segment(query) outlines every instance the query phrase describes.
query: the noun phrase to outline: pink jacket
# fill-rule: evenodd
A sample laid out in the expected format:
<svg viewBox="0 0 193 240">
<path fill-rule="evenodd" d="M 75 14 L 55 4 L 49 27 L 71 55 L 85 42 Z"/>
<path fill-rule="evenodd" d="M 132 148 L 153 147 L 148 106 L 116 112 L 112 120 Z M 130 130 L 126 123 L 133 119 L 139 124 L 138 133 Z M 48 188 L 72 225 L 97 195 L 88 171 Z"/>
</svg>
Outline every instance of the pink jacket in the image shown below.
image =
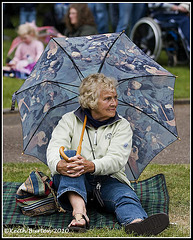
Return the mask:
<svg viewBox="0 0 193 240">
<path fill-rule="evenodd" d="M 23 43 L 25 42 L 20 43 L 15 52 L 15 55 L 13 59 L 12 60 L 17 62 L 21 60 L 27 60 L 27 56 L 29 55 L 33 60 L 33 62 L 37 62 L 37 61 L 43 52 L 44 50 L 44 46 L 42 42 L 38 40 L 34 40 L 29 44 Z"/>
</svg>

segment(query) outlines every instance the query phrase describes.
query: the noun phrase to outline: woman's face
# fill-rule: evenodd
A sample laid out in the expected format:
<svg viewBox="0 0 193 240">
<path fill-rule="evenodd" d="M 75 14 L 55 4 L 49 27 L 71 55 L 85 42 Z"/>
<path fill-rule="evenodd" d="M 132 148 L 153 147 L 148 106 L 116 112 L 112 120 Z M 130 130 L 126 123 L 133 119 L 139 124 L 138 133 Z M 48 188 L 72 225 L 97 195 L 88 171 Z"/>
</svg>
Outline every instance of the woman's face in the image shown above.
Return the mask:
<svg viewBox="0 0 193 240">
<path fill-rule="evenodd" d="M 115 116 L 116 112 L 117 104 L 118 106 L 117 94 L 116 90 L 102 90 L 101 89 L 100 94 L 98 101 L 98 108 L 93 110 L 91 110 L 92 117 L 97 120 L 102 121 L 103 121 Z"/>
<path fill-rule="evenodd" d="M 75 25 L 75 23 L 76 25 L 78 21 L 78 17 L 77 10 L 75 8 L 71 8 L 69 12 L 69 16 L 71 24 Z"/>
</svg>

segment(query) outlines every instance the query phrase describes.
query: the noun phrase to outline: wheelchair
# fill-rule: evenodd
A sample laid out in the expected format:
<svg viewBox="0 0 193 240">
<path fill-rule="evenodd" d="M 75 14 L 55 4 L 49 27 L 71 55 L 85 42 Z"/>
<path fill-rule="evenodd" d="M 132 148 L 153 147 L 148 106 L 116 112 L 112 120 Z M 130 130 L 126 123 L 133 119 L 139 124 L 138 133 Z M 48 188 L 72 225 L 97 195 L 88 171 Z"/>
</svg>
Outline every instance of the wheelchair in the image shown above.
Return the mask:
<svg viewBox="0 0 193 240">
<path fill-rule="evenodd" d="M 130 39 L 141 49 L 149 56 L 156 61 L 159 57 L 162 49 L 166 51 L 168 58 L 168 66 L 174 66 L 178 64 L 185 64 L 189 63 L 189 58 L 190 58 L 188 49 L 187 44 L 182 34 L 178 28 L 176 22 L 161 22 L 155 18 L 157 16 L 152 14 L 148 16 L 141 18 L 134 26 L 132 30 L 130 35 Z"/>
</svg>

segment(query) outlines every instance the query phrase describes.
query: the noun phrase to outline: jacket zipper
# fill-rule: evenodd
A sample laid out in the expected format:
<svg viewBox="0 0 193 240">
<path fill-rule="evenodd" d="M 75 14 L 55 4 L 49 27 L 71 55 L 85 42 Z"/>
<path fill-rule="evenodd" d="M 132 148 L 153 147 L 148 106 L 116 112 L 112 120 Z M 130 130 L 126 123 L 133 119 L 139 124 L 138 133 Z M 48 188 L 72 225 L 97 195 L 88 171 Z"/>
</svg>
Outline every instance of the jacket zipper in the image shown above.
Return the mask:
<svg viewBox="0 0 193 240">
<path fill-rule="evenodd" d="M 94 139 L 94 145 L 97 145 L 97 130 L 95 130 Z"/>
</svg>

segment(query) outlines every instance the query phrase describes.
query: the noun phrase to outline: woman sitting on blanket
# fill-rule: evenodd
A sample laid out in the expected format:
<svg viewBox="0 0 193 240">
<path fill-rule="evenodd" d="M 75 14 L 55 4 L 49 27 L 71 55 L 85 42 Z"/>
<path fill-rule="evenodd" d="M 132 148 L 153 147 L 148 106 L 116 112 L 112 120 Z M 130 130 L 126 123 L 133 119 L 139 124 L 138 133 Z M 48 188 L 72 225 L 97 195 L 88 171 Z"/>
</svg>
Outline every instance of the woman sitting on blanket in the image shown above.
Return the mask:
<svg viewBox="0 0 193 240">
<path fill-rule="evenodd" d="M 116 87 L 117 83 L 114 79 L 107 77 L 102 74 L 91 74 L 83 80 L 80 86 L 80 107 L 74 111 L 65 114 L 54 129 L 47 151 L 47 161 L 53 177 L 53 182 L 57 192 L 58 203 L 65 209 L 72 211 L 73 219 L 68 227 L 69 231 L 85 231 L 89 225 L 89 221 L 86 208 L 90 198 L 89 196 L 94 192 L 104 210 L 115 214 L 119 223 L 125 227 L 125 231 L 129 233 L 133 231 L 137 234 L 151 234 L 156 235 L 165 229 L 169 223 L 169 219 L 167 215 L 163 213 L 153 215 L 148 217 L 141 205 L 139 198 L 138 198 L 124 172 L 127 161 L 131 151 L 132 143 L 132 131 L 129 122 L 118 114 L 116 110 L 118 104 Z M 81 155 L 77 155 L 72 151 L 66 151 L 71 154 L 68 162 L 60 158 L 59 149 L 63 145 L 67 150 L 77 149 L 79 138 L 83 125 L 85 115 L 87 115 L 86 129 L 84 136 Z"/>
<path fill-rule="evenodd" d="M 42 42 L 38 40 L 37 39 L 37 32 L 35 26 L 31 23 L 27 23 L 20 25 L 18 28 L 18 32 L 17 32 L 20 37 L 22 41 L 17 48 L 15 52 L 14 58 L 6 65 L 8 66 L 3 67 L 3 70 L 7 72 L 12 71 L 17 71 L 29 75 L 33 68 L 36 63 L 44 50 L 44 46 Z"/>
</svg>

